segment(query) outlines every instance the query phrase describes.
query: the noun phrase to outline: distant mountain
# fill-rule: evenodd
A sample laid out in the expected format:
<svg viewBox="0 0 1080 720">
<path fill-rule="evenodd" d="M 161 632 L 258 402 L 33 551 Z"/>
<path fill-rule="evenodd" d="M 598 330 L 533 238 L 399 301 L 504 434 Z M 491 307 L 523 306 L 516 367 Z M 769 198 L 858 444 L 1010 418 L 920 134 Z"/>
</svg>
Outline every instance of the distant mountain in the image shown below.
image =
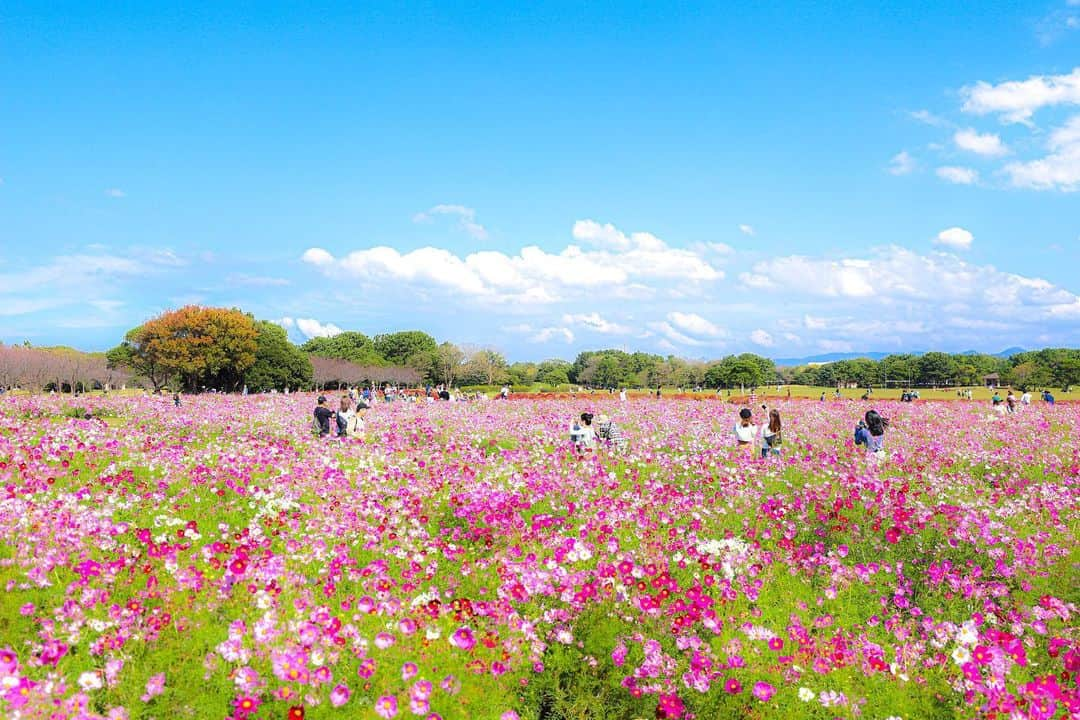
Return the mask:
<svg viewBox="0 0 1080 720">
<path fill-rule="evenodd" d="M 869 351 L 870 352 L 827 353 L 799 358 L 773 358 L 776 365 L 783 367 L 799 366 L 814 363 L 827 363 L 860 358 L 866 358 L 874 360 L 879 360 L 890 355 L 902 353 L 894 351 L 889 352 Z M 992 353 L 993 357 L 1007 358 L 1018 353 L 1025 352 L 1024 348 L 1012 347 L 997 353 Z M 973 355 L 984 354 L 978 351 L 969 350 L 954 354 L 964 355 Z M 922 355 L 929 351 L 921 350 L 912 350 L 905 353 L 917 356 Z"/>
</svg>

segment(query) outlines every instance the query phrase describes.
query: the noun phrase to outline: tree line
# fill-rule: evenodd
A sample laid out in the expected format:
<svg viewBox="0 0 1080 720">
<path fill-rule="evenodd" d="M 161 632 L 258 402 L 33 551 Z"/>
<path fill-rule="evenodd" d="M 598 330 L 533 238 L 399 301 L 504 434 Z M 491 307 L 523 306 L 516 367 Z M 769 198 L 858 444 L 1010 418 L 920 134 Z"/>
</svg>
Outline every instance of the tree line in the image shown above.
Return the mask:
<svg viewBox="0 0 1080 720">
<path fill-rule="evenodd" d="M 819 386 L 855 385 L 859 387 L 960 387 L 990 384 L 1023 388 L 1068 387 L 1080 383 L 1080 349 L 1048 348 L 1043 350 L 1019 352 L 1006 358 L 984 354 L 950 354 L 942 352 L 929 352 L 921 355 L 895 354 L 876 360 L 865 358 L 842 360 L 826 364 L 780 369 L 780 376 L 793 384 Z"/>
<path fill-rule="evenodd" d="M 573 361 L 558 359 L 510 364 L 502 354 L 491 348 L 440 343 L 427 333 L 415 330 L 369 336 L 355 331 L 311 339 L 298 346 L 290 342 L 284 328 L 236 309 L 192 306 L 166 312 L 128 331 L 120 344 L 105 353 L 83 353 L 70 348 L 39 348 L 0 345 L 0 386 L 77 391 L 138 383 L 153 390 L 218 391 L 327 388 L 366 384 L 487 386 L 509 384 L 520 390 L 540 386 L 731 388 L 752 388 L 778 383 L 818 386 L 901 387 L 941 387 L 982 385 L 989 375 L 996 384 L 1024 387 L 1066 387 L 1080 383 L 1080 350 L 1054 348 L 1018 353 L 1006 358 L 981 354 L 894 354 L 879 360 L 862 358 L 796 367 L 777 367 L 771 359 L 747 352 L 707 361 L 612 349 L 580 352 Z"/>
</svg>

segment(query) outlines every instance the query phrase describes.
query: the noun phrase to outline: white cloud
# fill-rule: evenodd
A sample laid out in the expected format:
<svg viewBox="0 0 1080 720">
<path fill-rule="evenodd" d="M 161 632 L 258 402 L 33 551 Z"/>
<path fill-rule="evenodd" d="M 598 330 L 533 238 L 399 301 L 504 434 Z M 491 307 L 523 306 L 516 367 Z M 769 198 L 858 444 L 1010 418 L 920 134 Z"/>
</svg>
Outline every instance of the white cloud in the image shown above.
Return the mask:
<svg viewBox="0 0 1080 720">
<path fill-rule="evenodd" d="M 281 287 L 291 285 L 290 281 L 286 279 L 266 276 L 258 276 L 241 273 L 231 273 L 226 278 L 226 283 L 232 285 L 236 285 L 256 287 Z"/>
<path fill-rule="evenodd" d="M 1017 322 L 1037 322 L 1042 319 L 1070 314 L 1080 296 L 1040 278 L 1033 278 L 998 270 L 992 266 L 975 266 L 949 253 L 918 254 L 905 248 L 890 246 L 876 249 L 870 257 L 834 259 L 790 256 L 760 262 L 754 266 L 754 272 L 770 279 L 774 288 L 782 288 L 788 295 L 874 303 L 884 309 L 901 308 L 920 317 L 936 318 L 946 303 L 965 303 L 978 309 L 979 314 L 1012 319 Z M 822 324 L 807 317 L 806 324 L 808 328 Z M 917 326 L 898 326 L 899 331 L 909 332 Z"/>
<path fill-rule="evenodd" d="M 1047 144 L 1049 152 L 1045 157 L 1031 161 L 1010 163 L 1004 169 L 1014 186 L 1040 190 L 1057 189 L 1066 192 L 1072 192 L 1080 189 L 1080 115 L 1075 115 L 1063 126 L 1053 131 Z"/>
<path fill-rule="evenodd" d="M 1009 150 L 1002 142 L 998 134 L 990 133 L 980 134 L 972 128 L 958 130 L 954 135 L 954 142 L 960 148 L 981 155 L 991 157 L 998 157 L 1008 154 Z"/>
<path fill-rule="evenodd" d="M 961 89 L 961 93 L 965 100 L 962 110 L 980 115 L 998 114 L 1004 122 L 1017 123 L 1028 123 L 1035 112 L 1043 107 L 1080 104 L 1080 66 L 1068 74 L 1046 76 L 1034 75 L 1023 81 L 1010 81 L 994 84 L 981 81 Z"/>
<path fill-rule="evenodd" d="M 754 236 L 756 233 L 754 227 L 748 224 L 739 224 L 738 229 L 744 234 L 750 236 Z"/>
<path fill-rule="evenodd" d="M 917 165 L 915 159 L 906 151 L 901 151 L 892 157 L 888 168 L 888 172 L 894 175 L 900 176 L 909 174 L 913 172 Z"/>
<path fill-rule="evenodd" d="M 421 223 L 430 222 L 434 216 L 445 215 L 457 217 L 460 228 L 476 239 L 482 240 L 488 237 L 487 229 L 476 221 L 476 213 L 474 209 L 460 205 L 446 204 L 439 204 L 426 211 L 416 214 L 413 218 L 414 223 Z"/>
<path fill-rule="evenodd" d="M 937 127 L 944 127 L 949 125 L 950 123 L 942 118 L 931 113 L 927 110 L 924 109 L 916 111 L 909 112 L 910 117 L 924 124 L 925 124 Z"/>
<path fill-rule="evenodd" d="M 574 334 L 569 328 L 561 327 L 545 327 L 530 338 L 530 342 L 539 343 L 549 342 L 553 339 L 560 338 L 568 344 L 573 342 L 574 338 Z"/>
<path fill-rule="evenodd" d="M 673 326 L 681 331 L 698 337 L 713 338 L 725 337 L 728 333 L 723 329 L 699 315 L 694 313 L 686 313 L 674 311 L 667 314 L 667 319 Z"/>
<path fill-rule="evenodd" d="M 562 319 L 564 323 L 571 325 L 580 325 L 591 331 L 606 334 L 628 334 L 633 331 L 629 327 L 608 321 L 599 315 L 599 313 L 594 312 L 586 314 L 565 314 Z"/>
<path fill-rule="evenodd" d="M 758 345 L 766 347 L 772 347 L 774 344 L 774 340 L 771 334 L 762 329 L 756 329 L 749 335 L 752 342 Z"/>
<path fill-rule="evenodd" d="M 297 318 L 294 323 L 301 333 L 308 338 L 323 337 L 332 337 L 342 333 L 344 331 L 334 324 L 328 323 L 324 324 L 317 320 L 312 318 Z M 285 327 L 291 327 L 290 324 Z"/>
<path fill-rule="evenodd" d="M 296 323 L 294 319 L 287 316 L 273 322 L 285 328 L 290 329 L 295 327 Z"/>
<path fill-rule="evenodd" d="M 827 322 L 825 318 L 817 317 L 808 314 L 804 315 L 803 322 L 805 328 L 812 330 L 816 330 L 825 329 L 827 326 Z"/>
<path fill-rule="evenodd" d="M 970 249 L 974 237 L 972 233 L 960 227 L 951 227 L 938 233 L 934 241 L 935 244 L 942 245 L 958 249 Z"/>
<path fill-rule="evenodd" d="M 123 190 L 115 188 L 105 189 L 105 193 L 108 197 L 117 198 L 122 198 L 126 197 L 126 193 Z"/>
<path fill-rule="evenodd" d="M 937 168 L 936 172 L 937 176 L 951 183 L 957 184 L 968 185 L 978 182 L 979 176 L 977 171 L 971 168 L 955 166 L 944 166 Z"/>
<path fill-rule="evenodd" d="M 753 273 L 744 272 L 739 275 L 740 283 L 744 286 L 751 289 L 767 289 L 773 286 L 772 281 L 767 277 Z"/>
<path fill-rule="evenodd" d="M 673 247 L 649 233 L 633 233 L 628 237 L 611 226 L 602 226 L 592 221 L 580 221 L 574 225 L 574 236 L 606 247 L 595 250 L 586 250 L 571 244 L 555 254 L 534 246 L 524 247 L 513 256 L 497 251 L 480 251 L 461 257 L 445 249 L 425 247 L 402 254 L 394 248 L 383 246 L 354 251 L 338 259 L 322 248 L 310 248 L 303 255 L 303 260 L 333 277 L 363 278 L 373 284 L 385 281 L 416 286 L 441 288 L 452 293 L 490 302 L 547 303 L 566 301 L 578 296 L 602 292 L 615 296 L 648 296 L 655 289 L 652 285 L 679 283 L 682 289 L 691 289 L 696 284 L 723 279 L 723 271 L 716 269 L 697 252 Z"/>
<path fill-rule="evenodd" d="M 701 340 L 689 336 L 681 332 L 675 328 L 668 322 L 658 321 L 647 323 L 649 327 L 664 337 L 669 344 L 669 349 L 674 347 L 671 343 L 687 346 L 699 346 L 707 344 Z"/>
</svg>

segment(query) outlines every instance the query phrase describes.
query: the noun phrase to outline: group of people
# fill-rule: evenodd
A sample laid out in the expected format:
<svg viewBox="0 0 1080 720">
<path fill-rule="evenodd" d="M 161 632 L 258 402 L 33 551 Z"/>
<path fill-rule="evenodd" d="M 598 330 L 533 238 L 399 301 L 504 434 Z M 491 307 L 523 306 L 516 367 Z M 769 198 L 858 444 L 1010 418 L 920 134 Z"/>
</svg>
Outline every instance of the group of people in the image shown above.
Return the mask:
<svg viewBox="0 0 1080 720">
<path fill-rule="evenodd" d="M 323 395 L 318 396 L 317 405 L 313 412 L 314 420 L 313 429 L 321 438 L 331 435 L 332 430 L 336 431 L 334 436 L 342 438 L 361 434 L 364 426 L 363 411 L 370 407 L 370 403 L 363 393 L 357 393 L 353 388 L 339 399 L 338 410 L 333 410 L 329 405 L 327 397 Z"/>
<path fill-rule="evenodd" d="M 992 409 L 1000 416 L 1015 413 L 1021 407 L 1025 408 L 1031 405 L 1032 401 L 1032 394 L 1025 390 L 1018 400 L 1011 388 L 1007 392 L 1006 398 L 1002 398 L 999 391 L 995 390 L 994 394 L 991 399 Z M 1049 405 L 1055 404 L 1055 399 L 1048 389 L 1041 392 L 1041 399 Z"/>
<path fill-rule="evenodd" d="M 571 421 L 569 430 L 570 440 L 575 449 L 582 451 L 588 451 L 595 450 L 600 442 L 619 451 L 625 450 L 628 445 L 628 441 L 617 426 L 607 415 L 601 414 L 597 419 L 597 425 L 593 424 L 595 414 L 588 412 L 584 412 L 577 418 Z"/>
<path fill-rule="evenodd" d="M 753 412 L 748 408 L 741 409 L 733 430 L 737 445 L 741 447 L 756 448 L 760 450 L 760 457 L 765 458 L 770 455 L 779 456 L 783 442 L 782 423 L 779 411 L 775 409 L 770 409 L 763 403 L 761 409 L 766 419 L 759 425 L 754 421 Z"/>
</svg>

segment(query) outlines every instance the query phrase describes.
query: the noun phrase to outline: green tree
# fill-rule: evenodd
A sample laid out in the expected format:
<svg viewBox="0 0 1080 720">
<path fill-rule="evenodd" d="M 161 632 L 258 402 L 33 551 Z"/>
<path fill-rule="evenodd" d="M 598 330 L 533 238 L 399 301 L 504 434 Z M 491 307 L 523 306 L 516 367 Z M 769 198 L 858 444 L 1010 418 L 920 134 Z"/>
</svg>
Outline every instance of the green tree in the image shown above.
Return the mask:
<svg viewBox="0 0 1080 720">
<path fill-rule="evenodd" d="M 569 375 L 569 371 L 572 366 L 569 362 L 558 359 L 541 361 L 537 369 L 536 381 L 554 386 L 567 384 L 570 382 Z"/>
<path fill-rule="evenodd" d="M 449 342 L 443 342 L 436 350 L 437 365 L 436 382 L 452 385 L 462 372 L 466 354 L 457 346 Z"/>
<path fill-rule="evenodd" d="M 924 385 L 945 385 L 954 383 L 956 372 L 956 363 L 952 357 L 945 353 L 936 351 L 927 353 L 916 360 L 917 383 Z"/>
<path fill-rule="evenodd" d="M 417 355 L 434 353 L 439 346 L 433 337 L 421 331 L 414 330 L 375 335 L 373 342 L 376 351 L 388 362 L 395 365 L 409 365 L 409 359 Z"/>
<path fill-rule="evenodd" d="M 530 385 L 536 381 L 538 371 L 538 367 L 536 363 L 528 362 L 516 362 L 509 366 L 510 381 L 515 385 Z"/>
<path fill-rule="evenodd" d="M 245 372 L 244 381 L 251 391 L 259 392 L 272 389 L 297 388 L 309 388 L 312 382 L 312 363 L 307 354 L 289 341 L 286 331 L 278 325 L 265 321 L 256 321 L 257 336 L 256 340 L 255 363 Z"/>
<path fill-rule="evenodd" d="M 311 338 L 302 345 L 300 349 L 304 352 L 322 357 L 347 360 L 361 366 L 372 366 L 385 365 L 387 360 L 377 349 L 372 339 L 362 333 L 354 331 L 347 331 L 331 337 L 321 337 Z"/>
</svg>

